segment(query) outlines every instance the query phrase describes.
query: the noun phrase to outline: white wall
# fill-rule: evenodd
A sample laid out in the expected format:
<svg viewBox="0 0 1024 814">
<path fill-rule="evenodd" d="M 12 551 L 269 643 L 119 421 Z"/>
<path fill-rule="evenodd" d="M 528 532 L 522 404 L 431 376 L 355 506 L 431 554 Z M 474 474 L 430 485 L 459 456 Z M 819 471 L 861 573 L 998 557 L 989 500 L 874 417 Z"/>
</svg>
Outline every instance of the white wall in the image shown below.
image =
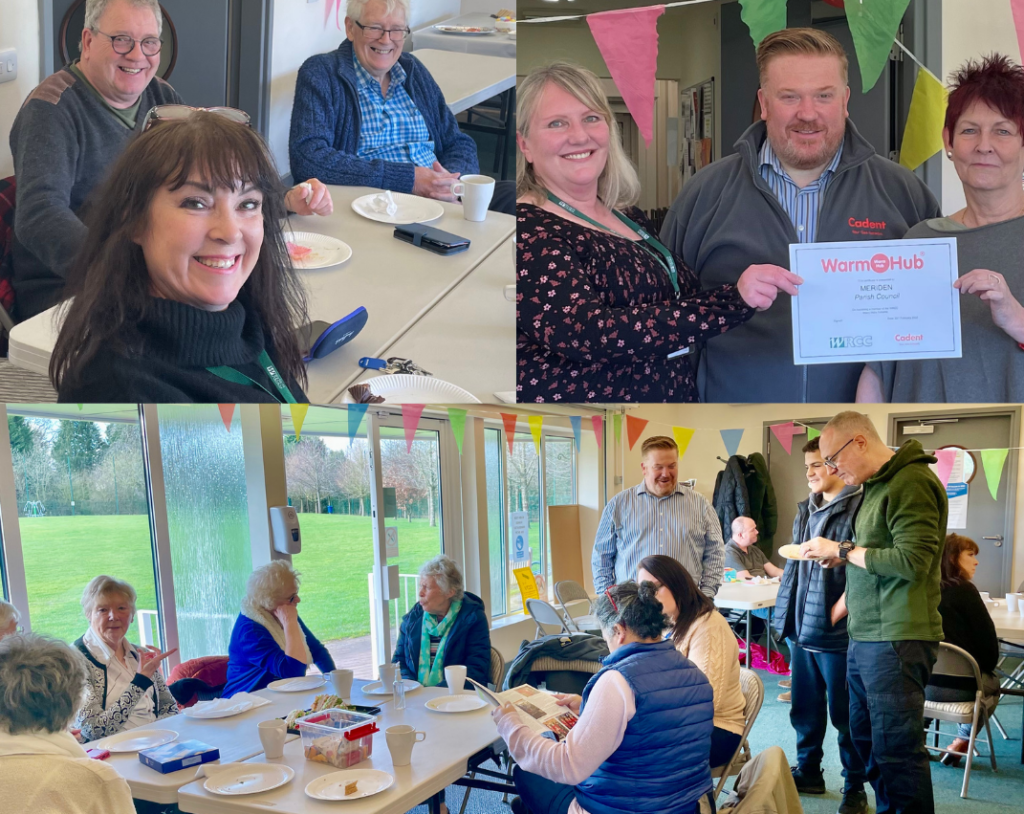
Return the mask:
<svg viewBox="0 0 1024 814">
<path fill-rule="evenodd" d="M 324 20 L 326 0 L 309 3 L 305 0 L 275 0 L 271 54 L 270 89 L 269 145 L 282 175 L 290 171 L 288 157 L 288 137 L 297 71 L 305 60 L 312 55 L 335 50 L 345 38 L 344 27 L 345 8 L 340 11 L 341 30 L 336 26 L 334 11 L 325 27 Z M 412 0 L 410 27 L 414 30 L 460 14 L 460 0 Z M 17 0 L 26 4 L 32 0 Z"/>
<path fill-rule="evenodd" d="M 1009 0 L 945 0 L 942 5 L 942 59 L 943 75 L 941 79 L 945 82 L 952 71 L 963 64 L 969 58 L 975 58 L 995 52 L 1007 55 L 1019 63 L 1021 59 L 1011 7 Z M 955 213 L 965 205 L 962 185 L 954 169 L 951 161 L 944 159 L 942 181 L 942 209 L 944 213 Z"/>
<path fill-rule="evenodd" d="M 23 101 L 40 80 L 39 16 L 37 0 L 0 0 L 0 49 L 17 48 L 18 76 L 15 81 L 0 85 L 0 178 L 13 174 L 14 169 L 9 144 L 10 129 Z"/>
</svg>

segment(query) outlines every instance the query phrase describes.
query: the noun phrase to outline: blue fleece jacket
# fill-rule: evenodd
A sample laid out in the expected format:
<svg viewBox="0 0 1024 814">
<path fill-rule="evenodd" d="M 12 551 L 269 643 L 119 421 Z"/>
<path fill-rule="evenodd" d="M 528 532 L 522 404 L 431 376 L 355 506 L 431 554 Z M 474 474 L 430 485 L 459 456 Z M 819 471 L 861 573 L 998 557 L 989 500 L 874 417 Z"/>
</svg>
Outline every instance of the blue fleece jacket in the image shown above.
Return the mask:
<svg viewBox="0 0 1024 814">
<path fill-rule="evenodd" d="M 298 74 L 291 120 L 289 144 L 290 167 L 294 181 L 298 183 L 315 177 L 327 184 L 375 187 L 399 192 L 412 193 L 416 167 L 412 164 L 360 158 L 357 154 L 360 130 L 358 96 L 351 41 L 345 40 L 336 51 L 312 56 L 304 62 Z M 456 119 L 447 106 L 439 87 L 425 67 L 412 54 L 401 54 L 399 63 L 407 74 L 405 89 L 425 119 L 437 159 L 446 170 L 463 174 L 480 172 L 475 141 L 459 130 Z"/>
<path fill-rule="evenodd" d="M 490 679 L 490 644 L 489 625 L 482 600 L 472 593 L 465 592 L 461 609 L 452 626 L 445 649 L 443 666 L 466 665 L 468 677 L 486 686 Z M 417 603 L 403 618 L 392 662 L 399 665 L 404 678 L 418 680 L 418 674 L 423 616 L 422 606 Z M 443 678 L 438 686 L 447 687 L 446 682 Z"/>
<path fill-rule="evenodd" d="M 264 688 L 273 681 L 284 678 L 300 677 L 306 674 L 307 665 L 285 654 L 268 630 L 240 613 L 236 620 L 229 644 L 229 659 L 226 684 L 221 696 L 230 697 L 239 692 L 251 692 Z M 315 664 L 323 674 L 335 669 L 334 661 L 324 645 L 309 631 L 300 618 L 299 622 Z"/>
</svg>

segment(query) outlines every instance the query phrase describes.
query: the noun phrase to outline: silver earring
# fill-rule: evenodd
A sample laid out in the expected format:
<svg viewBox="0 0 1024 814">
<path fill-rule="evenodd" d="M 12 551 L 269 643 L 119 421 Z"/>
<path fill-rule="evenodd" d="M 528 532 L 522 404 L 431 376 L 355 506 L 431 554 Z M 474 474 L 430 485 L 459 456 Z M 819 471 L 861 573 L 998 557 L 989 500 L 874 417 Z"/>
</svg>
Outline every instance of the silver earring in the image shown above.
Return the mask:
<svg viewBox="0 0 1024 814">
<path fill-rule="evenodd" d="M 946 153 L 948 158 L 952 159 L 953 155 L 951 151 L 949 151 Z"/>
</svg>

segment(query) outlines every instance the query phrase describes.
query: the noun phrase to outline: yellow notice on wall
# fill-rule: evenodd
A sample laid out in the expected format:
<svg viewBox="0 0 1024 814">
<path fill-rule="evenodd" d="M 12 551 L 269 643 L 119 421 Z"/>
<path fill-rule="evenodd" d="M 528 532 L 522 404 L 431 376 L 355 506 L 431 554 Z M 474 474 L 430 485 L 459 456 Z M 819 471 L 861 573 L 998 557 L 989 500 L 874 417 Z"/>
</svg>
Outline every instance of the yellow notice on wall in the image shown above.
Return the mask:
<svg viewBox="0 0 1024 814">
<path fill-rule="evenodd" d="M 535 576 L 530 566 L 525 566 L 513 570 L 523 601 L 523 613 L 528 615 L 528 611 L 526 607 L 526 599 L 539 599 L 539 591 Z"/>
</svg>

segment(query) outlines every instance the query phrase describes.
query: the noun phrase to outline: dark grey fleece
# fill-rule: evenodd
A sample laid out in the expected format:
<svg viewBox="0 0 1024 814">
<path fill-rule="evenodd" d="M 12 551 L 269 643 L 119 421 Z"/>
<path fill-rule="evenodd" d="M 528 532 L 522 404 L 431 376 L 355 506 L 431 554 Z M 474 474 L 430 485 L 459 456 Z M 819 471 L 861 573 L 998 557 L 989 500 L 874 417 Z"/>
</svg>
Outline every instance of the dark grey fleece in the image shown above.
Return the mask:
<svg viewBox="0 0 1024 814">
<path fill-rule="evenodd" d="M 736 143 L 738 153 L 708 165 L 686 184 L 667 215 L 660 237 L 697 273 L 704 289 L 735 283 L 750 264 L 771 264 L 789 268 L 789 244 L 799 242 L 791 220 L 759 172 L 759 152 L 767 133 L 764 122 L 753 124 Z M 701 402 L 853 402 L 862 364 L 796 366 L 793 362 L 791 309 L 788 297 L 780 297 L 771 308 L 709 342 L 700 353 L 697 382 Z M 902 238 L 910 227 L 941 212 L 935 196 L 921 180 L 894 162 L 876 155 L 873 148 L 848 120 L 841 160 L 823 195 L 816 239 L 823 242 Z M 853 224 L 870 221 L 870 228 Z"/>
<path fill-rule="evenodd" d="M 93 91 L 66 68 L 44 79 L 30 94 L 15 119 L 10 136 L 17 185 L 13 253 L 13 281 L 18 319 L 27 319 L 58 302 L 75 255 L 85 240 L 84 211 L 93 190 L 105 177 L 108 169 L 143 123 L 149 108 L 161 104 L 180 104 L 182 100 L 168 83 L 154 77 L 141 96 L 135 131 L 130 129 L 106 108 Z"/>
</svg>

